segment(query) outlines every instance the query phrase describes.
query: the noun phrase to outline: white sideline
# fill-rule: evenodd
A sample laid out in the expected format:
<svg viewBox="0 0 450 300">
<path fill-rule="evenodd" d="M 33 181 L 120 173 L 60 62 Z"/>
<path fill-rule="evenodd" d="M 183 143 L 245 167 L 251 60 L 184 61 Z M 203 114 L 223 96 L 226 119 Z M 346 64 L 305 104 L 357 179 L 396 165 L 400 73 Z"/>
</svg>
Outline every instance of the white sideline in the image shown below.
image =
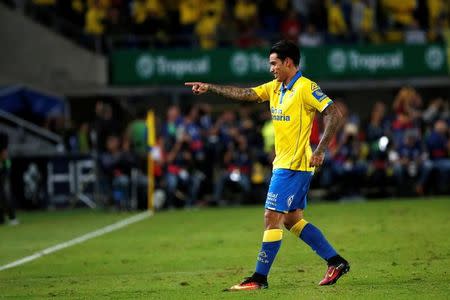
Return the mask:
<svg viewBox="0 0 450 300">
<path fill-rule="evenodd" d="M 154 214 L 150 211 L 143 212 L 115 223 L 94 231 L 65 242 L 56 245 L 37 252 L 31 255 L 7 264 L 0 267 L 0 271 L 1 271 L 18 266 L 37 259 L 44 256 L 55 252 L 74 245 L 79 244 L 88 240 L 122 228 L 134 223 L 141 221 L 153 215 Z"/>
</svg>

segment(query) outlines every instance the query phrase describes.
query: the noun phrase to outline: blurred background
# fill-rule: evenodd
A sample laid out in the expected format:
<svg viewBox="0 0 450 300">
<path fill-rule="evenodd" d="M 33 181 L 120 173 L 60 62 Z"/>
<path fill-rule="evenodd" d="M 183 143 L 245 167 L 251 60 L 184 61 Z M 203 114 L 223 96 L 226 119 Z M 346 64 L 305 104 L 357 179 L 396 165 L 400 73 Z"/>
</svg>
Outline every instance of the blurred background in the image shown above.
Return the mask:
<svg viewBox="0 0 450 300">
<path fill-rule="evenodd" d="M 267 104 L 241 104 L 210 94 L 194 97 L 182 83 L 193 80 L 254 87 L 272 79 L 268 66 L 268 51 L 272 43 L 280 39 L 289 39 L 299 44 L 301 51 L 301 69 L 304 75 L 318 83 L 343 111 L 345 122 L 330 146 L 325 162 L 312 181 L 310 199 L 334 201 L 406 197 L 450 194 L 450 47 L 450 0 L 232 0 L 0 0 L 0 58 L 1 206 L 13 221 L 15 209 L 46 209 L 83 206 L 131 210 L 147 208 L 147 188 L 150 181 L 154 184 L 154 202 L 157 209 L 166 209 L 263 203 L 271 173 L 274 140 L 270 113 Z M 150 150 L 147 144 L 148 132 L 146 120 L 149 109 L 155 113 L 156 140 Z M 317 115 L 310 141 L 313 147 L 319 143 L 324 121 Z M 154 162 L 153 174 L 148 175 L 147 166 L 148 152 Z"/>
</svg>

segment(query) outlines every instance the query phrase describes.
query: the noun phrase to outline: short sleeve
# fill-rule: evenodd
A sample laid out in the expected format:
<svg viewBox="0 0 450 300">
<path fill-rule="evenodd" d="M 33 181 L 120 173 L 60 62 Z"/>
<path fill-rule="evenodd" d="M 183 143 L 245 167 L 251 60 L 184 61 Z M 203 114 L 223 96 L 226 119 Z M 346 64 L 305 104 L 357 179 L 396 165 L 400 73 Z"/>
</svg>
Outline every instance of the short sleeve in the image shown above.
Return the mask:
<svg viewBox="0 0 450 300">
<path fill-rule="evenodd" d="M 334 102 L 324 93 L 322 91 L 318 85 L 314 82 L 311 82 L 310 84 L 305 87 L 303 92 L 304 102 L 311 107 L 320 112 L 324 111 L 326 107 L 327 107 Z"/>
<path fill-rule="evenodd" d="M 270 100 L 270 93 L 272 85 L 272 82 L 268 82 L 268 83 L 263 84 L 256 87 L 253 87 L 252 90 L 255 91 L 255 92 L 261 100 L 262 101 L 266 101 Z"/>
</svg>

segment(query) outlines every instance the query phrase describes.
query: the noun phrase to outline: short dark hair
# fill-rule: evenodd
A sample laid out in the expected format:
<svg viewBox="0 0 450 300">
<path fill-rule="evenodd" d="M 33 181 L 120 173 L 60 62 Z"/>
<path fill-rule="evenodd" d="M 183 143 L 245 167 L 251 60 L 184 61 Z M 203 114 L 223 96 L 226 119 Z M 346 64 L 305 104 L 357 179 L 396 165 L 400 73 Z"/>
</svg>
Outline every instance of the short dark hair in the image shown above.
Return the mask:
<svg viewBox="0 0 450 300">
<path fill-rule="evenodd" d="M 298 67 L 300 60 L 300 50 L 298 46 L 294 42 L 287 40 L 280 40 L 271 47 L 269 55 L 273 53 L 276 53 L 279 59 L 283 60 L 288 57 L 292 59 L 296 67 L 297 65 Z"/>
</svg>

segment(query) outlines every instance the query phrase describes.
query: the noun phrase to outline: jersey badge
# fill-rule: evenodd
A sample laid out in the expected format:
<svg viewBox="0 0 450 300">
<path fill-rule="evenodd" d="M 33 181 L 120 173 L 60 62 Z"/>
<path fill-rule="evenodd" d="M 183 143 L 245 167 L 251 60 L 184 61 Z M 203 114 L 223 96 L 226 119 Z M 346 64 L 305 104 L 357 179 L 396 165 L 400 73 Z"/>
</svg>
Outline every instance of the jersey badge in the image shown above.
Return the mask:
<svg viewBox="0 0 450 300">
<path fill-rule="evenodd" d="M 312 92 L 312 95 L 320 102 L 326 98 L 327 98 L 327 95 L 322 92 L 320 88 Z"/>
</svg>

